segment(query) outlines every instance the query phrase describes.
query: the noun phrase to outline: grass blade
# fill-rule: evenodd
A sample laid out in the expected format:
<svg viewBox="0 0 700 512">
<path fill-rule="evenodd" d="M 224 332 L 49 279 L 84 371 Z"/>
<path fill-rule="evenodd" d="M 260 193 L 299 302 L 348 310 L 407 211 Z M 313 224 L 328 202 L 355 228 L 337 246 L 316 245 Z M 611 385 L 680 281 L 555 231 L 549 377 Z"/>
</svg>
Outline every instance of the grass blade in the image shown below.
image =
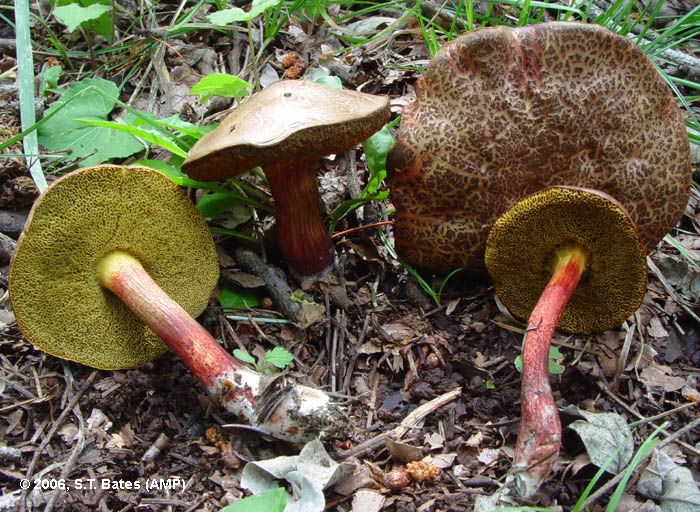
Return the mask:
<svg viewBox="0 0 700 512">
<path fill-rule="evenodd" d="M 34 102 L 35 98 L 34 91 L 34 70 L 29 21 L 29 9 L 28 0 L 16 0 L 15 5 L 17 62 L 17 79 L 19 90 L 21 124 L 24 131 L 31 126 L 36 124 L 36 115 Z M 46 190 L 47 184 L 39 158 L 27 157 L 27 163 L 30 174 L 40 192 Z M 37 131 L 27 132 L 23 140 L 24 152 L 29 155 L 39 154 Z"/>
</svg>

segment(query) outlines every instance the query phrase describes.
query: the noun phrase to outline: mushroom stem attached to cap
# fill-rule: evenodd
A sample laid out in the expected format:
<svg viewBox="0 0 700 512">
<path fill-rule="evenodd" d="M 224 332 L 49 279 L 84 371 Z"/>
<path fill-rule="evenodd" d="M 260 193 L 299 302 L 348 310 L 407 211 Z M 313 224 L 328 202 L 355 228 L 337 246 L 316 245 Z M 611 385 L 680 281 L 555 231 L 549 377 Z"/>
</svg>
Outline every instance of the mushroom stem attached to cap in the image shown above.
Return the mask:
<svg viewBox="0 0 700 512">
<path fill-rule="evenodd" d="M 320 274 L 332 266 L 334 259 L 334 248 L 329 235 L 321 219 L 320 198 L 315 170 L 318 158 L 299 159 L 273 162 L 266 167 L 265 172 L 276 207 L 276 221 L 279 245 L 282 255 L 292 269 L 301 276 L 308 277 Z"/>
<path fill-rule="evenodd" d="M 387 123 L 391 115 L 388 97 L 335 88 L 309 81 L 283 80 L 268 86 L 237 106 L 216 128 L 201 138 L 192 148 L 182 166 L 183 172 L 195 179 L 205 181 L 223 180 L 257 166 L 262 167 L 268 179 L 277 210 L 277 231 L 280 250 L 293 271 L 302 279 L 313 279 L 331 268 L 334 261 L 333 246 L 322 222 L 315 168 L 321 156 L 343 152 L 366 139 Z"/>
<path fill-rule="evenodd" d="M 245 367 L 225 351 L 206 330 L 160 288 L 136 259 L 124 252 L 116 251 L 103 257 L 97 265 L 98 281 L 113 293 L 164 341 L 207 389 L 211 396 L 218 397 L 228 410 L 262 432 L 278 438 L 294 442 L 303 442 L 317 436 L 319 426 L 323 427 L 337 421 L 341 417 L 334 413 L 326 393 L 299 385 L 289 385 L 281 401 L 278 394 L 267 395 L 267 387 L 262 375 Z M 272 414 L 260 414 L 265 410 L 270 410 Z"/>
<path fill-rule="evenodd" d="M 228 354 L 193 317 L 204 310 L 218 278 L 219 267 L 214 244 L 204 219 L 179 188 L 165 176 L 149 168 L 104 166 L 76 170 L 54 182 L 35 204 L 12 261 L 9 284 L 10 297 L 18 325 L 29 342 L 51 354 L 101 369 L 133 368 L 156 358 L 170 348 L 215 398 L 247 424 L 268 435 L 294 442 L 304 442 L 321 434 L 331 436 L 340 432 L 347 421 L 325 393 L 283 379 L 270 377 L 251 370 Z"/>
<path fill-rule="evenodd" d="M 516 446 L 514 467 L 522 472 L 518 475 L 522 489 L 533 489 L 524 493 L 529 495 L 535 491 L 539 484 L 550 471 L 557 458 L 561 442 L 561 425 L 556 405 L 553 398 L 549 380 L 549 350 L 554 330 L 585 268 L 586 252 L 578 246 L 571 246 L 557 251 L 555 268 L 552 277 L 547 284 L 529 318 L 522 353 L 522 394 L 521 419 Z"/>
<path fill-rule="evenodd" d="M 556 461 L 561 442 L 561 425 L 549 382 L 549 348 L 556 325 L 571 332 L 588 333 L 613 328 L 621 323 L 638 308 L 644 295 L 646 279 L 646 261 L 644 248 L 634 225 L 621 205 L 611 196 L 596 190 L 561 186 L 548 188 L 524 198 L 498 218 L 491 229 L 486 246 L 486 264 L 500 299 L 517 317 L 529 317 L 522 354 L 522 389 L 521 422 L 517 440 L 513 471 L 510 478 L 520 496 L 532 497 Z"/>
</svg>

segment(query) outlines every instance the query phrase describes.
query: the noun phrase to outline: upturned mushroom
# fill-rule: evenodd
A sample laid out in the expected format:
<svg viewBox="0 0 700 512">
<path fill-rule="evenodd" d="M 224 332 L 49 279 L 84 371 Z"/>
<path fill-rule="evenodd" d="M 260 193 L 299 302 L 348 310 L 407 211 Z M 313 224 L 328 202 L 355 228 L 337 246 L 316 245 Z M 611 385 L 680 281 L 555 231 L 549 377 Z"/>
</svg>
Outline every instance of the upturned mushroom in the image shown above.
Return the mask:
<svg viewBox="0 0 700 512">
<path fill-rule="evenodd" d="M 301 277 L 311 277 L 322 273 L 332 266 L 334 259 L 333 245 L 321 218 L 318 188 L 315 170 L 319 158 L 324 155 L 341 153 L 372 135 L 389 120 L 390 114 L 388 97 L 337 89 L 313 82 L 285 80 L 272 84 L 253 95 L 233 110 L 216 129 L 202 137 L 190 151 L 182 167 L 183 171 L 194 179 L 205 181 L 223 180 L 260 165 L 265 173 L 275 202 L 278 243 L 283 256 L 291 268 Z"/>
<path fill-rule="evenodd" d="M 532 496 L 556 461 L 561 442 L 561 425 L 549 382 L 548 362 L 551 339 L 556 325 L 570 332 L 587 333 L 614 328 L 635 312 L 644 298 L 647 271 L 646 253 L 633 222 L 615 199 L 599 191 L 573 187 L 552 187 L 526 197 L 498 218 L 491 230 L 486 244 L 485 261 L 499 298 L 518 317 L 529 317 L 523 345 L 521 421 L 516 446 L 512 476 L 521 495 Z"/>
<path fill-rule="evenodd" d="M 202 313 L 217 282 L 219 269 L 214 245 L 203 217 L 177 186 L 165 176 L 149 168 L 102 165 L 75 171 L 55 181 L 35 203 L 12 260 L 9 281 L 10 298 L 19 328 L 29 342 L 50 354 L 101 369 L 133 368 L 154 359 L 170 348 L 204 386 L 232 412 L 263 432 L 290 441 L 301 441 L 317 435 L 321 430 L 338 428 L 339 414 L 324 393 L 299 385 L 268 380 L 233 359 L 192 316 Z"/>
<path fill-rule="evenodd" d="M 549 186 L 568 185 L 587 187 L 608 193 L 623 205 L 637 227 L 645 249 L 649 252 L 680 218 L 688 199 L 691 173 L 688 140 L 684 123 L 670 91 L 645 54 L 629 40 L 600 26 L 569 22 L 554 22 L 516 28 L 500 27 L 483 29 L 454 39 L 437 52 L 415 86 L 416 100 L 403 111 L 395 145 L 389 153 L 387 167 L 390 192 L 396 211 L 394 226 L 397 253 L 416 267 L 443 273 L 459 267 L 483 271 L 485 240 L 495 220 L 522 198 Z"/>
<path fill-rule="evenodd" d="M 583 187 L 607 193 L 618 202 L 636 227 L 644 252 L 650 252 L 680 218 L 689 197 L 691 174 L 688 138 L 681 116 L 671 93 L 646 56 L 631 41 L 600 26 L 555 21 L 526 27 L 485 29 L 456 38 L 436 54 L 415 86 L 416 100 L 404 110 L 396 143 L 388 155 L 387 175 L 396 215 L 394 226 L 397 252 L 410 264 L 442 274 L 459 266 L 483 273 L 487 238 L 497 219 L 524 198 L 545 188 L 562 185 Z M 559 421 L 552 402 L 546 411 L 551 421 L 524 410 L 515 469 L 544 455 L 557 456 L 538 436 Z M 552 335 L 540 330 L 527 334 L 526 351 L 523 357 L 523 382 L 529 387 L 550 386 L 539 364 Z M 556 275 L 568 275 L 575 266 L 589 270 L 593 256 L 576 251 L 573 243 Z M 530 496 L 551 466 L 546 463 L 521 479 L 521 492 Z M 592 307 L 591 316 L 601 315 L 597 324 L 589 319 L 586 331 L 612 328 L 625 318 L 624 313 L 611 317 Z M 636 270 L 626 269 L 616 282 L 631 280 L 638 284 Z M 558 308 L 565 299 L 563 293 L 550 286 L 544 297 L 555 295 Z M 555 316 L 551 297 L 541 299 L 548 319 Z M 570 313 L 565 310 L 560 325 L 577 330 Z M 536 299 L 516 310 L 521 317 L 528 317 Z M 540 276 L 540 289 L 528 288 L 533 297 L 538 297 L 548 282 Z M 543 420 L 543 424 L 529 436 L 531 422 Z M 639 291 L 629 297 L 630 304 L 638 303 Z M 581 276 L 569 276 L 568 288 Z M 522 406 L 538 408 L 536 400 Z M 546 340 L 531 344 L 533 337 Z M 527 347 L 538 347 L 533 355 Z"/>
</svg>

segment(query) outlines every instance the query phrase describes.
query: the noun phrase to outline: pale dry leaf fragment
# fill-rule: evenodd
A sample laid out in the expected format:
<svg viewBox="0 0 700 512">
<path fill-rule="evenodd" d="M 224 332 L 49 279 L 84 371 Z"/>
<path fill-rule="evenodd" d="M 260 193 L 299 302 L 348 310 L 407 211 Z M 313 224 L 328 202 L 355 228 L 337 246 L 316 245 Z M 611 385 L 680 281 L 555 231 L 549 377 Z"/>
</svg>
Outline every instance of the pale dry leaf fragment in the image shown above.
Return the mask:
<svg viewBox="0 0 700 512">
<path fill-rule="evenodd" d="M 447 453 L 445 454 L 440 454 L 427 456 L 423 460 L 432 464 L 438 468 L 442 470 L 452 467 L 456 459 L 457 455 L 456 453 Z"/>
<path fill-rule="evenodd" d="M 642 371 L 639 378 L 642 383 L 649 387 L 660 388 L 667 392 L 672 392 L 680 390 L 686 383 L 686 379 L 670 375 L 672 370 L 668 367 L 663 365 L 653 365 L 645 368 Z"/>
<path fill-rule="evenodd" d="M 668 332 L 663 326 L 659 318 L 657 317 L 652 317 L 649 324 L 647 328 L 647 333 L 653 338 L 662 338 L 670 336 Z"/>
<path fill-rule="evenodd" d="M 78 428 L 75 424 L 71 423 L 66 423 L 59 429 L 57 433 L 63 440 L 67 445 L 72 445 L 78 436 Z"/>
<path fill-rule="evenodd" d="M 485 448 L 479 452 L 479 455 L 477 456 L 477 460 L 484 465 L 489 466 L 497 461 L 500 451 L 499 449 Z"/>
<path fill-rule="evenodd" d="M 624 419 L 616 413 L 595 413 L 572 407 L 567 407 L 565 412 L 585 419 L 577 420 L 571 423 L 568 427 L 576 432 L 583 442 L 592 463 L 599 467 L 603 466 L 616 451 L 620 445 L 624 445 L 606 468 L 608 472 L 615 474 L 622 470 L 632 457 L 634 450 L 634 445 L 629 427 Z"/>
<path fill-rule="evenodd" d="M 354 495 L 352 502 L 352 512 L 379 512 L 383 508 L 387 498 L 378 492 L 366 489 L 361 489 Z"/>
<path fill-rule="evenodd" d="M 700 491 L 691 471 L 687 468 L 677 465 L 668 455 L 656 449 L 651 461 L 640 477 L 637 487 L 638 492 L 655 500 L 660 503 L 661 509 L 665 512 L 695 512 L 700 510 Z"/>
</svg>

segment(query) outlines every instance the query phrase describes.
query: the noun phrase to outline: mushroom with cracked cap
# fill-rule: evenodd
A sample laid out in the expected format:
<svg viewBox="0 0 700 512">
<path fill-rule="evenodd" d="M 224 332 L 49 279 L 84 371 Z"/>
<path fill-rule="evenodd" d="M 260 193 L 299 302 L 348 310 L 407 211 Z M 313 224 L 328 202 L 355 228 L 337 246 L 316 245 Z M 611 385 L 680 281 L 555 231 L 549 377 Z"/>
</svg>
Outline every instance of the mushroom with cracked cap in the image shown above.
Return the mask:
<svg viewBox="0 0 700 512">
<path fill-rule="evenodd" d="M 404 110 L 396 143 L 387 158 L 387 177 L 396 214 L 394 226 L 397 253 L 414 266 L 442 274 L 460 266 L 483 273 L 488 236 L 497 220 L 524 198 L 543 189 L 560 185 L 584 187 L 605 193 L 617 200 L 633 223 L 645 252 L 651 251 L 680 218 L 689 198 L 691 177 L 689 145 L 685 126 L 672 94 L 647 57 L 633 42 L 600 26 L 569 22 L 553 22 L 517 28 L 501 27 L 483 29 L 454 39 L 437 52 L 415 85 L 416 100 Z M 577 322 L 585 322 L 591 330 L 611 329 L 635 310 L 626 308 L 612 318 L 594 306 L 586 317 L 572 314 L 573 305 L 563 312 L 562 326 L 578 330 Z M 555 275 L 584 270 L 582 288 L 586 286 L 594 257 L 573 244 L 560 248 L 561 267 Z M 537 450 L 537 434 L 527 437 L 521 428 L 516 462 L 532 462 L 544 451 L 555 457 L 556 450 Z M 539 274 L 539 287 L 529 286 L 530 300 L 509 301 L 519 315 L 526 318 L 548 281 Z M 534 382 L 533 373 L 548 387 L 546 368 L 529 368 L 545 351 L 538 350 L 535 355 L 523 355 L 523 381 Z M 521 491 L 529 496 L 552 465 L 545 463 L 521 480 Z M 525 348 L 548 346 L 551 335 L 538 330 L 527 334 Z M 523 412 L 524 428 L 538 416 Z M 629 305 L 636 304 L 644 288 L 631 295 Z M 549 422 L 539 426 L 542 432 L 555 425 Z M 552 400 L 549 411 L 558 424 Z M 638 285 L 639 269 L 635 266 L 634 279 Z M 552 299 L 542 299 L 549 310 Z M 532 343 L 534 336 L 547 341 Z M 565 299 L 558 291 L 558 305 Z M 510 288 L 500 285 L 503 295 Z M 549 254 L 552 265 L 556 254 Z"/>
<path fill-rule="evenodd" d="M 321 156 L 343 152 L 375 133 L 389 120 L 390 114 L 388 97 L 338 89 L 308 81 L 283 80 L 272 84 L 253 95 L 234 109 L 217 128 L 200 139 L 190 151 L 181 169 L 192 178 L 203 181 L 218 181 L 239 174 L 256 166 L 262 167 L 268 180 L 275 203 L 278 240 L 282 255 L 292 269 L 301 277 L 312 277 L 322 273 L 332 266 L 334 259 L 333 245 L 321 218 L 315 166 Z"/>
<path fill-rule="evenodd" d="M 413 266 L 442 273 L 461 267 L 483 272 L 485 241 L 495 220 L 519 200 L 548 186 L 565 185 L 588 187 L 608 193 L 623 204 L 636 225 L 646 250 L 650 251 L 680 218 L 689 197 L 691 177 L 689 145 L 685 126 L 671 92 L 645 54 L 628 39 L 600 26 L 569 22 L 552 22 L 529 26 L 485 28 L 456 38 L 438 51 L 415 86 L 416 100 L 403 111 L 396 141 L 387 158 L 387 175 L 392 202 L 396 208 L 394 227 L 397 252 Z"/>
<path fill-rule="evenodd" d="M 55 181 L 36 201 L 13 256 L 9 279 L 10 300 L 20 329 L 29 342 L 48 353 L 100 369 L 132 368 L 153 360 L 170 348 L 214 397 L 220 398 L 228 409 L 264 433 L 295 442 L 317 436 L 320 430 L 336 428 L 341 417 L 323 392 L 289 383 L 279 392 L 280 384 L 247 368 L 229 355 L 193 317 L 203 312 L 220 273 L 214 244 L 203 217 L 175 184 L 162 174 L 149 168 L 103 165 L 74 171 Z"/>
<path fill-rule="evenodd" d="M 549 382 L 548 364 L 550 343 L 556 326 L 575 333 L 589 333 L 616 327 L 637 310 L 644 296 L 647 272 L 645 251 L 634 224 L 619 203 L 609 195 L 595 190 L 572 187 L 552 187 L 526 197 L 498 218 L 491 230 L 486 245 L 485 262 L 499 298 L 518 317 L 529 317 L 523 346 L 521 422 L 516 445 L 513 477 L 520 494 L 527 496 L 533 495 L 542 479 L 547 475 L 556 460 L 561 441 L 561 425 Z"/>
</svg>

